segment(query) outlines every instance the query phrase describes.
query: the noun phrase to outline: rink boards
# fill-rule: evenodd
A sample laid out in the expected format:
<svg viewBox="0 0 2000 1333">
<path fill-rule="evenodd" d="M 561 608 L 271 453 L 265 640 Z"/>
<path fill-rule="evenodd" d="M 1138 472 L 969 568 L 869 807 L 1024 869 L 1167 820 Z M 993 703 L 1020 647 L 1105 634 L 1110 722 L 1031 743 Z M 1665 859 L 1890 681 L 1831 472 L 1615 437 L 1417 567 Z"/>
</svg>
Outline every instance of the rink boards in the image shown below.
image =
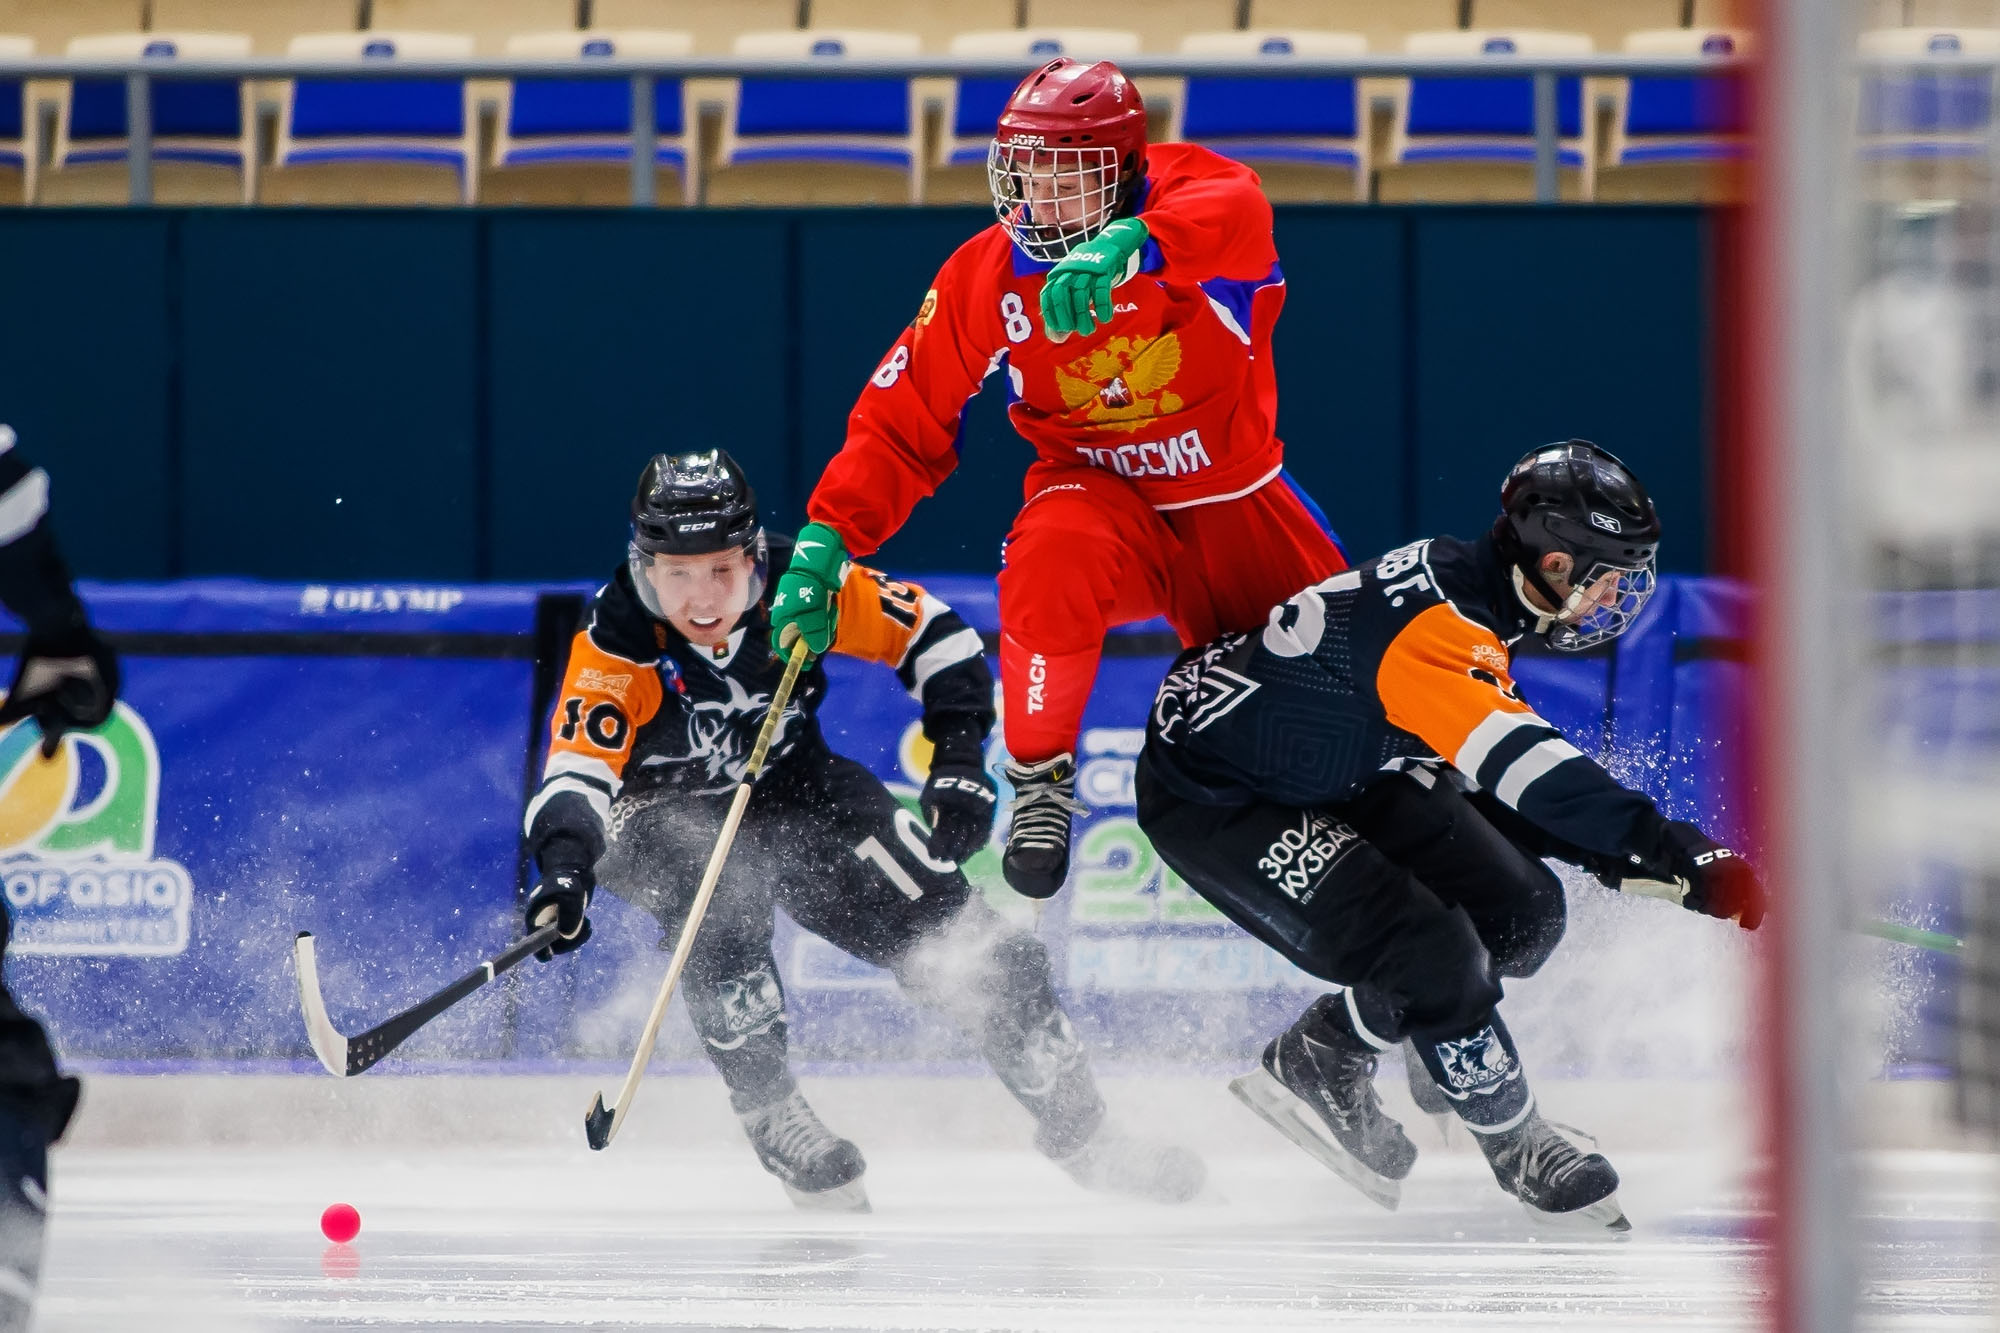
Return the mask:
<svg viewBox="0 0 2000 1333">
<path fill-rule="evenodd" d="M 317 934 L 324 991 L 337 1026 L 363 1028 L 502 946 L 512 934 L 522 881 L 518 819 L 533 780 L 567 629 L 587 588 L 331 586 L 198 581 L 85 588 L 97 618 L 126 651 L 126 693 L 114 723 L 45 766 L 31 763 L 28 732 L 0 736 L 0 865 L 14 923 L 12 981 L 47 1018 L 67 1058 L 152 1067 L 184 1063 L 308 1061 L 292 987 L 291 940 L 299 929 Z M 1130 776 L 1148 703 L 1174 647 L 1157 623 L 1113 636 L 1085 722 L 1079 789 L 1092 808 L 1078 829 L 1076 875 L 1039 921 L 1000 884 L 991 848 L 968 865 L 995 905 L 1040 932 L 1079 1024 L 1103 1050 L 1127 1062 L 1237 1061 L 1315 985 L 1233 928 L 1161 866 L 1134 824 Z M 1575 657 L 1523 656 L 1517 670 L 1528 699 L 1578 743 L 1668 807 L 1735 836 L 1743 804 L 1727 747 L 1742 734 L 1742 594 L 1719 580 L 1670 580 L 1617 651 Z M 656 925 L 600 894 L 593 944 L 572 959 L 523 969 L 442 1020 L 405 1050 L 422 1065 L 623 1061 L 664 965 Z M 886 976 L 781 923 L 779 953 L 801 1056 L 811 1060 L 948 1068 L 971 1053 L 959 1036 L 905 1006 Z M 888 671 L 835 657 L 823 719 L 830 741 L 909 795 L 921 784 L 914 705 Z M 926 581 L 990 638 L 997 627 L 990 580 Z M 678 1014 L 661 1045 L 668 1061 L 695 1055 Z M 1905 1045 L 1920 1056 L 1926 1038 L 1918 1022 Z M 1920 1010 L 1932 976 L 1910 992 Z"/>
</svg>

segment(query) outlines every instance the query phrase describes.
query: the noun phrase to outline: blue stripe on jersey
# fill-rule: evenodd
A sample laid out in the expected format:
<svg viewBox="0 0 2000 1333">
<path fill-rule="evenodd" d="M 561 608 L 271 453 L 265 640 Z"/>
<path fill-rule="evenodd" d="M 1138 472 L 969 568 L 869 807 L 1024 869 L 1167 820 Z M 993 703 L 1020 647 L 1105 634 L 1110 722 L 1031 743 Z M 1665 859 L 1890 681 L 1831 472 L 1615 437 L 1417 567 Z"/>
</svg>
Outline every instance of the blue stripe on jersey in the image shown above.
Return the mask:
<svg viewBox="0 0 2000 1333">
<path fill-rule="evenodd" d="M 1280 479 L 1307 511 L 1316 524 L 1330 539 L 1351 567 L 1354 562 L 1342 539 L 1332 527 L 1324 512 L 1312 498 L 1291 476 L 1287 470 L 1281 470 Z"/>
<path fill-rule="evenodd" d="M 1248 339 L 1252 321 L 1252 309 L 1255 293 L 1267 287 L 1280 284 L 1284 281 L 1280 265 L 1275 262 L 1265 278 L 1253 280 L 1215 278 L 1202 281 L 1199 286 L 1210 299 L 1228 310 L 1244 338 Z"/>
</svg>

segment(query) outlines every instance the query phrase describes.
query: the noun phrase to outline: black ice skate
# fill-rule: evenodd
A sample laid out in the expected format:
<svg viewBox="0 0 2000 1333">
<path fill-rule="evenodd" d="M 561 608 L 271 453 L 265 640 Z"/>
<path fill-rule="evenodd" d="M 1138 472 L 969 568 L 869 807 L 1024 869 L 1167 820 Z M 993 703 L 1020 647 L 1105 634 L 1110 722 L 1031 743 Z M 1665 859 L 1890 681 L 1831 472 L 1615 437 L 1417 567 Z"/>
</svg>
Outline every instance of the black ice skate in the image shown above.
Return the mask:
<svg viewBox="0 0 2000 1333">
<path fill-rule="evenodd" d="M 0 1114 L 0 1333 L 23 1333 L 31 1326 L 43 1251 L 47 1201 L 47 1143 L 41 1128 Z"/>
<path fill-rule="evenodd" d="M 1186 1203 L 1199 1195 L 1207 1178 L 1203 1161 L 1189 1149 L 1133 1136 L 1106 1120 L 1077 1151 L 1056 1161 L 1079 1185 L 1095 1191 L 1165 1203 Z"/>
<path fill-rule="evenodd" d="M 1003 874 L 1013 890 L 1029 898 L 1048 899 L 1060 890 L 1068 875 L 1071 817 L 1088 809 L 1074 797 L 1075 771 L 1073 757 L 1067 753 L 1034 765 L 1007 764 L 1002 771 L 1016 793 L 1010 805 L 1010 824 L 1003 859 Z"/>
<path fill-rule="evenodd" d="M 798 1208 L 812 1211 L 871 1212 L 862 1178 L 866 1164 L 856 1145 L 832 1133 L 796 1090 L 786 1098 L 738 1117 L 763 1166 L 779 1179 Z"/>
<path fill-rule="evenodd" d="M 1532 1108 L 1521 1125 L 1498 1134 L 1473 1133 L 1502 1188 L 1519 1199 L 1532 1218 L 1592 1231 L 1628 1232 L 1631 1228 L 1615 1197 L 1619 1181 L 1616 1171 L 1602 1155 L 1582 1151 Z"/>
<path fill-rule="evenodd" d="M 1400 1181 L 1409 1174 L 1418 1152 L 1397 1121 L 1383 1114 L 1373 1083 L 1377 1060 L 1375 1051 L 1343 1025 L 1325 1021 L 1323 999 L 1267 1046 L 1259 1070 L 1232 1081 L 1231 1090 L 1241 1101 L 1323 1164 L 1385 1208 L 1394 1210 L 1400 1201 Z"/>
<path fill-rule="evenodd" d="M 1448 1144 L 1452 1142 L 1454 1126 L 1460 1123 L 1450 1101 L 1431 1076 L 1411 1042 L 1404 1041 L 1403 1050 L 1409 1091 L 1419 1111 L 1431 1120 L 1438 1132 L 1442 1141 Z"/>
</svg>

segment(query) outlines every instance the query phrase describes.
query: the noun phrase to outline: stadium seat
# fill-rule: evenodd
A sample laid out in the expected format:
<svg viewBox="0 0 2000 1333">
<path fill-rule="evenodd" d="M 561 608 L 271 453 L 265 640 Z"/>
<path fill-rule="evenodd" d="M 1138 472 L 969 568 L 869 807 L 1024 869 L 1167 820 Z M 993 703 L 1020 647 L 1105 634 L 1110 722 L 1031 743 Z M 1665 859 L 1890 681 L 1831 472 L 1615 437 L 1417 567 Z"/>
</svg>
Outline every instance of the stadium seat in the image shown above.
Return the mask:
<svg viewBox="0 0 2000 1333">
<path fill-rule="evenodd" d="M 0 0 L 0 32 L 31 37 L 36 41 L 36 50 L 43 53 L 66 51 L 69 41 L 82 35 L 136 32 L 145 28 L 144 0 Z"/>
<path fill-rule="evenodd" d="M 1378 197 L 1383 200 L 1526 201 L 1534 198 L 1533 79 L 1523 74 L 1497 74 L 1493 77 L 1417 78 L 1399 82 L 1388 154 L 1378 172 Z M 1579 33 L 1472 30 L 1413 34 L 1405 49 L 1420 56 L 1483 57 L 1503 68 L 1521 56 L 1585 54 L 1593 50 L 1589 37 Z M 1557 82 L 1559 188 L 1564 199 L 1589 199 L 1593 160 L 1580 78 L 1564 77 Z"/>
<path fill-rule="evenodd" d="M 629 79 L 524 79 L 508 83 L 502 98 L 491 167 L 481 181 L 481 202 L 498 203 L 623 205 L 631 201 L 630 182 L 632 110 Z M 694 111 L 682 80 L 664 79 L 655 84 L 656 197 L 659 202 L 697 202 L 699 171 Z M 582 67 L 599 58 L 681 58 L 691 53 L 693 37 L 687 33 L 593 31 L 518 35 L 507 42 L 506 55 L 541 59 L 575 59 Z"/>
<path fill-rule="evenodd" d="M 1161 53 L 1176 52 L 1182 39 L 1190 33 L 1238 28 L 1237 0 L 1093 0 L 1081 8 L 1072 0 L 1026 0 L 1024 28 L 1033 29 L 1057 29 L 1072 26 L 1079 17 L 1088 17 L 1090 26 L 1138 32 L 1144 51 Z"/>
<path fill-rule="evenodd" d="M 28 100 L 24 81 L 17 79 L 0 80 L 0 204 L 21 204 L 34 200 L 36 181 L 35 136 L 28 110 Z M 31 57 L 35 50 L 34 38 L 22 35 L 0 35 L 0 58 L 15 59 Z"/>
<path fill-rule="evenodd" d="M 1022 79 L 1011 76 L 954 80 L 948 86 L 938 152 L 925 186 L 926 201 L 934 203 L 969 203 L 990 201 L 985 164 L 1000 113 Z M 1139 52 L 1139 35 L 1126 30 L 1080 29 L 1004 29 L 963 33 L 951 40 L 948 49 L 953 56 L 1018 58 L 1023 76 L 1036 66 L 1058 57 L 1116 60 Z"/>
<path fill-rule="evenodd" d="M 150 21 L 151 30 L 189 32 L 215 31 L 244 33 L 250 37 L 253 54 L 274 56 L 286 53 L 291 38 L 304 33 L 352 30 L 360 28 L 361 0 L 196 0 L 151 0 Z"/>
<path fill-rule="evenodd" d="M 245 79 L 160 79 L 150 84 L 153 199 L 161 204 L 248 203 L 255 197 L 256 165 L 254 99 Z M 64 82 L 52 159 L 42 180 L 39 202 L 50 204 L 121 204 L 129 201 L 128 101 L 124 79 L 80 79 Z M 166 64 L 179 60 L 246 58 L 252 51 L 247 34 L 156 32 L 84 36 L 69 42 L 66 55 L 78 59 L 144 59 Z"/>
<path fill-rule="evenodd" d="M 807 23 L 815 29 L 872 29 L 917 33 L 925 51 L 945 51 L 953 37 L 966 32 L 1014 27 L 1018 18 L 1016 0 L 808 0 Z"/>
<path fill-rule="evenodd" d="M 793 29 L 799 27 L 799 0 L 590 0 L 589 22 L 594 29 L 686 31 L 692 34 L 697 55 L 721 55 L 733 52 L 735 40 L 744 33 Z"/>
<path fill-rule="evenodd" d="M 396 32 L 462 33 L 473 37 L 475 53 L 492 56 L 503 53 L 507 40 L 516 34 L 579 29 L 579 0 L 370 0 L 369 29 Z"/>
<path fill-rule="evenodd" d="M 1371 52 L 1395 52 L 1403 50 L 1406 38 L 1414 32 L 1450 29 L 1459 26 L 1460 0 L 1249 0 L 1248 27 L 1252 30 L 1308 30 L 1358 33 L 1368 41 Z"/>
<path fill-rule="evenodd" d="M 1967 58 L 1966 71 L 1934 67 L 1867 70 L 1861 80 L 1858 129 L 1864 171 L 1863 188 L 1872 194 L 1885 182 L 1890 193 L 1898 195 L 1920 183 L 1937 198 L 1948 198 L 1987 184 L 1994 111 L 1991 68 L 1977 64 L 2000 56 L 2000 29 L 1946 28 L 1885 28 L 1860 34 L 1859 49 L 1864 56 L 1932 61 Z"/>
<path fill-rule="evenodd" d="M 1621 49 L 1625 37 L 1632 32 L 1657 30 L 1683 26 L 1683 0 L 1471 0 L 1469 26 L 1476 29 L 1559 31 L 1581 33 L 1591 38 L 1596 51 L 1615 51 Z"/>
<path fill-rule="evenodd" d="M 731 88 L 716 163 L 705 191 L 710 204 L 897 203 L 922 202 L 924 170 L 921 109 L 910 79 L 801 80 L 748 78 Z M 921 53 L 916 34 L 860 30 L 815 29 L 746 34 L 736 39 L 735 53 L 747 57 L 840 61 L 850 57 L 909 58 Z"/>
<path fill-rule="evenodd" d="M 1613 126 L 1605 157 L 1596 175 L 1595 196 L 1600 201 L 1732 202 L 1741 198 L 1742 174 L 1727 166 L 1745 159 L 1749 148 L 1745 83 L 1739 76 L 1638 77 L 1615 81 Z M 1720 58 L 1750 54 L 1752 37 L 1744 30 L 1669 29 L 1629 34 L 1623 43 L 1625 52 L 1637 55 L 1702 55 Z"/>
<path fill-rule="evenodd" d="M 364 79 L 303 79 L 285 84 L 274 163 L 261 177 L 259 199 L 272 203 L 450 204 L 468 202 L 477 197 L 476 117 L 464 79 Z M 473 39 L 465 34 L 370 32 L 302 35 L 291 42 L 289 54 L 304 59 L 467 59 L 473 55 Z"/>
<path fill-rule="evenodd" d="M 1964 28 L 2000 29 L 2000 0 L 1908 0 L 1902 24 L 1914 27 Z"/>
<path fill-rule="evenodd" d="M 1266 192 L 1274 201 L 1293 202 L 1349 199 L 1365 202 L 1371 186 L 1367 120 L 1356 78 L 1257 78 L 1188 77 L 1176 109 L 1170 137 L 1200 144 L 1252 165 L 1263 179 Z M 1368 43 L 1360 34 L 1296 30 L 1192 34 L 1183 40 L 1182 51 L 1188 55 L 1253 56 L 1263 59 L 1335 58 L 1365 54 Z"/>
</svg>

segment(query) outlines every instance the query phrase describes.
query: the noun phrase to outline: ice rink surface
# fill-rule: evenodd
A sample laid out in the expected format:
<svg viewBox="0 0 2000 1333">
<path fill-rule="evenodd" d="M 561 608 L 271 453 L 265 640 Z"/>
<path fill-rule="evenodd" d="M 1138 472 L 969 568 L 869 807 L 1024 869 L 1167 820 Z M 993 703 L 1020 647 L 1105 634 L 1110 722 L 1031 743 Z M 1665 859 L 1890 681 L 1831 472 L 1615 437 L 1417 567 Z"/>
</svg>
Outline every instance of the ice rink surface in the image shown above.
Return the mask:
<svg viewBox="0 0 2000 1333">
<path fill-rule="evenodd" d="M 1712 1160 L 1689 1153 L 1616 1153 L 1633 1232 L 1624 1241 L 1542 1236 L 1472 1154 L 1425 1150 L 1396 1214 L 1383 1213 L 1308 1159 L 1247 1122 L 1234 1152 L 1210 1153 L 1214 1198 L 1182 1209 L 1113 1202 L 1084 1193 L 1031 1151 L 868 1148 L 873 1215 L 828 1217 L 796 1213 L 746 1149 L 665 1150 L 617 1145 L 602 1155 L 521 1148 L 71 1149 L 60 1156 L 40 1324 L 45 1333 L 190 1330 L 885 1329 L 901 1330 L 1512 1329 L 1751 1329 L 1761 1276 L 1741 1182 Z M 1993 1162 L 1936 1151 L 1872 1156 L 1870 1327 L 1897 1330 L 1990 1327 Z M 352 1247 L 329 1247 L 316 1229 L 320 1209 L 337 1200 L 357 1205 L 365 1229 Z"/>
</svg>

